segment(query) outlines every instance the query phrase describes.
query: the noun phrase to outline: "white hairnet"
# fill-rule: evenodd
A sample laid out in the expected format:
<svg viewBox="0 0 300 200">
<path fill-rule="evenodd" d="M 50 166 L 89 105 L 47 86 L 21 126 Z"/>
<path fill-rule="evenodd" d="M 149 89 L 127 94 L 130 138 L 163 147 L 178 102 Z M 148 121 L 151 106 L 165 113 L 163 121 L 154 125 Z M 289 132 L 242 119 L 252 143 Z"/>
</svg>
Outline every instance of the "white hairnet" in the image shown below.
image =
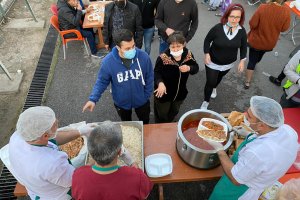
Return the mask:
<svg viewBox="0 0 300 200">
<path fill-rule="evenodd" d="M 56 119 L 54 111 L 50 108 L 45 106 L 36 106 L 38 107 L 33 107 L 29 108 L 22 113 L 20 115 L 17 124 L 17 130 L 25 141 L 32 141 L 37 139 L 41 136 L 47 131 L 50 130 L 54 123 L 55 123 Z"/>
<path fill-rule="evenodd" d="M 281 105 L 273 99 L 262 96 L 252 96 L 250 100 L 250 108 L 254 116 L 269 126 L 275 128 L 280 126 L 284 124 L 284 117 Z"/>
</svg>

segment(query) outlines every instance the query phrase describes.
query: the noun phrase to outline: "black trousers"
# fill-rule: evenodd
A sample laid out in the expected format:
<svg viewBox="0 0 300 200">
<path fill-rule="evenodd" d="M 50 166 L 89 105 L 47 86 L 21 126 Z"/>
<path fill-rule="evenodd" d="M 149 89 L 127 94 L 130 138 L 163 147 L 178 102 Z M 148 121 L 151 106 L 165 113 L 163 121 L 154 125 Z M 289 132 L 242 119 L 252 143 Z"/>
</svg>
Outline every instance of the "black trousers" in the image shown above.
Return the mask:
<svg viewBox="0 0 300 200">
<path fill-rule="evenodd" d="M 286 99 L 287 96 L 285 92 L 284 92 L 282 96 L 281 95 L 280 104 L 282 107 L 283 108 L 298 108 L 300 107 L 300 103 L 296 102 L 291 99 Z"/>
<path fill-rule="evenodd" d="M 277 78 L 279 81 L 283 81 L 283 79 L 287 76 L 284 74 L 284 70 L 285 66 L 284 66 L 281 72 L 278 76 Z"/>
<path fill-rule="evenodd" d="M 256 66 L 256 64 L 260 62 L 263 56 L 266 52 L 267 51 L 261 50 L 257 50 L 250 47 L 249 48 L 249 61 L 247 67 L 248 70 L 254 70 Z"/>
<path fill-rule="evenodd" d="M 135 108 L 135 111 L 139 120 L 142 121 L 143 121 L 144 124 L 149 124 L 150 106 L 150 101 L 148 100 L 145 104 L 137 108 Z M 132 109 L 128 110 L 121 108 L 115 105 L 116 110 L 122 121 L 132 121 Z"/>
<path fill-rule="evenodd" d="M 206 82 L 204 90 L 204 100 L 208 102 L 210 101 L 211 93 L 212 95 L 213 88 L 216 88 L 219 84 L 224 76 L 231 70 L 229 69 L 225 71 L 221 71 L 212 69 L 205 65 L 206 73 Z"/>
<path fill-rule="evenodd" d="M 162 103 L 155 97 L 154 98 L 154 109 L 155 119 L 155 123 L 165 123 L 172 122 L 176 116 L 179 112 L 180 107 L 183 102 L 183 100 L 179 101 L 178 100 L 174 101 L 170 101 Z"/>
</svg>

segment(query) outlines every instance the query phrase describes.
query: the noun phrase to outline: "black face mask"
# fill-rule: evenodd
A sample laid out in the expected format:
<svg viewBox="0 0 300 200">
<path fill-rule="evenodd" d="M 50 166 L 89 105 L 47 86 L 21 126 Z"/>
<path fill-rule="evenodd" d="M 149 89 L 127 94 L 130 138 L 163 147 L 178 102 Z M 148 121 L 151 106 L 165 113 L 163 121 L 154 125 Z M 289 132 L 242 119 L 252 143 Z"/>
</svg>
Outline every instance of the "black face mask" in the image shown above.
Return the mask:
<svg viewBox="0 0 300 200">
<path fill-rule="evenodd" d="M 124 9 L 126 5 L 126 2 L 124 1 L 114 1 L 115 5 L 120 9 Z"/>
</svg>

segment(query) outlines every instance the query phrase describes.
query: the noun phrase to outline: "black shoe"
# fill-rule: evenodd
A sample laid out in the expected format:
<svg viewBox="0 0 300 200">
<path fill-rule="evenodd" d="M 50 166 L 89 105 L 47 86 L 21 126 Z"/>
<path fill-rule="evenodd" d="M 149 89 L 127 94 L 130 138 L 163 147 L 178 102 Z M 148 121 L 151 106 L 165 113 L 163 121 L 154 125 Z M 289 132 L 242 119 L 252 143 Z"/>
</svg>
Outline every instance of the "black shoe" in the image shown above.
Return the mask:
<svg viewBox="0 0 300 200">
<path fill-rule="evenodd" d="M 244 82 L 244 89 L 249 89 L 250 87 L 250 82 Z"/>
<path fill-rule="evenodd" d="M 97 58 L 101 59 L 105 57 L 105 55 L 103 55 L 99 52 L 95 53 L 97 54 L 91 54 L 91 57 Z"/>
<path fill-rule="evenodd" d="M 215 7 L 210 7 L 209 6 L 208 11 L 216 11 L 218 9 Z"/>
<path fill-rule="evenodd" d="M 281 86 L 281 81 L 276 78 L 272 76 L 269 77 L 270 82 L 271 82 L 278 86 Z"/>
</svg>

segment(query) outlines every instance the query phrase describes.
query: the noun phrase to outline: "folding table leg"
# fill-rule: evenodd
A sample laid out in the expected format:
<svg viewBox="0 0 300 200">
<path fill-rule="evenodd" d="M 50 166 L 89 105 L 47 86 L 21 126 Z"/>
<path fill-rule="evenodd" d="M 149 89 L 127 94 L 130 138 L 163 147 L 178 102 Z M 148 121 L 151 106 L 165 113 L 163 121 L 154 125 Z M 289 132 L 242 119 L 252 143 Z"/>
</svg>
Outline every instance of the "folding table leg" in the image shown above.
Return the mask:
<svg viewBox="0 0 300 200">
<path fill-rule="evenodd" d="M 163 185 L 162 184 L 158 184 L 159 200 L 164 200 L 163 189 Z"/>
<path fill-rule="evenodd" d="M 105 46 L 102 33 L 102 29 L 100 26 L 97 30 L 98 34 L 99 42 L 97 45 L 98 50 L 99 49 L 102 48 L 106 47 Z"/>
</svg>

